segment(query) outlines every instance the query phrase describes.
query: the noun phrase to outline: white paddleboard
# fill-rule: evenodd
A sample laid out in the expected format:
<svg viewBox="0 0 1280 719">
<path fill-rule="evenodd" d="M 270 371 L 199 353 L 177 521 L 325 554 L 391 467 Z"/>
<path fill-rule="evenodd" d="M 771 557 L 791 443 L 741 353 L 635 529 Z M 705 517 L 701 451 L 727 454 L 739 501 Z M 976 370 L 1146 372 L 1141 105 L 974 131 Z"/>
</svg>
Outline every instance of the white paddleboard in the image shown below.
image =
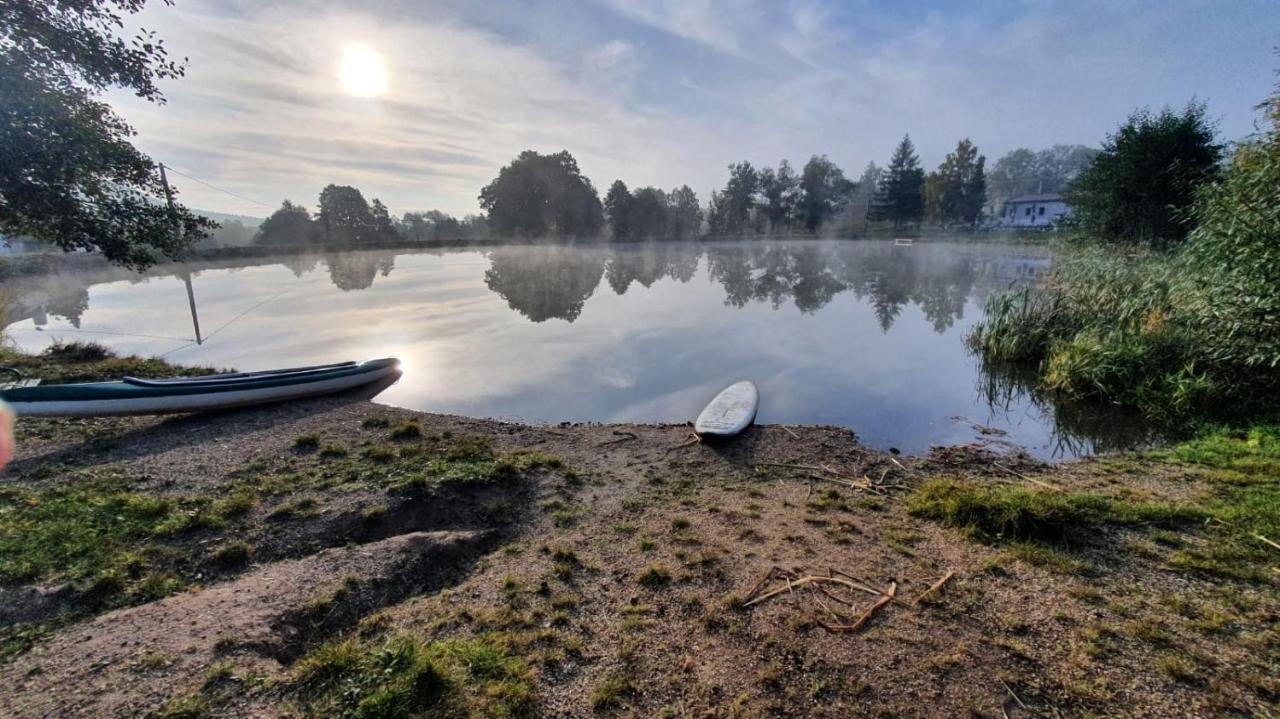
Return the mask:
<svg viewBox="0 0 1280 719">
<path fill-rule="evenodd" d="M 718 394 L 702 411 L 695 422 L 695 432 L 700 436 L 727 437 L 736 435 L 752 424 L 756 416 L 759 402 L 759 394 L 755 385 L 749 381 L 741 381 L 730 386 Z"/>
</svg>

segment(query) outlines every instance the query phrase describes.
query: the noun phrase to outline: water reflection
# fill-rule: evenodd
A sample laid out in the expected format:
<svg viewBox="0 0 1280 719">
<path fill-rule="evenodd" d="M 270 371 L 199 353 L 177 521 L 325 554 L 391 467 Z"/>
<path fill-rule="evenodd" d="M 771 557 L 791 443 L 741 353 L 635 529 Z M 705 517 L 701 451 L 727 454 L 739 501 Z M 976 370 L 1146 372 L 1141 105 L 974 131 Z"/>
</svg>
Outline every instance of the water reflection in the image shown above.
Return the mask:
<svg viewBox="0 0 1280 719">
<path fill-rule="evenodd" d="M 30 278 L 11 283 L 10 334 L 23 346 L 36 350 L 56 337 L 75 339 L 80 331 L 129 353 L 166 354 L 179 361 L 254 369 L 395 353 L 417 369 L 384 396 L 387 401 L 427 410 L 531 420 L 680 421 L 694 415 L 709 396 L 731 379 L 755 378 L 765 397 L 760 421 L 844 424 L 872 445 L 921 452 L 931 445 L 979 440 L 973 425 L 994 425 L 1041 456 L 1065 456 L 1142 444 L 1158 438 L 1140 422 L 1107 408 L 1060 405 L 1037 393 L 1032 381 L 1006 369 L 986 367 L 965 351 L 962 340 L 990 293 L 1034 278 L 1049 266 L 1049 253 L 1041 247 L 935 242 L 902 247 L 886 242 L 756 241 L 737 243 L 641 243 L 619 246 L 548 246 L 414 252 L 364 251 L 208 262 L 184 268 L 158 268 L 141 275 L 116 270 Z M 189 313 L 182 278 L 189 271 L 199 314 Z M 196 347 L 194 321 L 199 321 L 211 340 Z"/>
</svg>

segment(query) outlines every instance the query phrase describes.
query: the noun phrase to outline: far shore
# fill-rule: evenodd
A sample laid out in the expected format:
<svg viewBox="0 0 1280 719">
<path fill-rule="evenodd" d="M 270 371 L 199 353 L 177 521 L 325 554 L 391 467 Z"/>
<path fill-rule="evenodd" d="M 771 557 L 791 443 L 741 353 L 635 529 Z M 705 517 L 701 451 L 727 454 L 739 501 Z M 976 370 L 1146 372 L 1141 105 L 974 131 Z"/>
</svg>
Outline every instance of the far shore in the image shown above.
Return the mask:
<svg viewBox="0 0 1280 719">
<path fill-rule="evenodd" d="M 639 240 L 614 243 L 607 240 L 489 239 L 436 240 L 302 245 L 260 245 L 224 246 L 194 249 L 181 261 L 162 260 L 155 265 L 156 270 L 192 262 L 201 264 L 259 258 L 361 251 L 396 251 L 485 249 L 513 245 L 541 244 L 577 247 L 638 247 L 650 243 L 662 244 L 663 240 Z M 921 242 L 947 240 L 1044 244 L 1055 236 L 1050 232 L 1006 229 L 979 232 L 937 228 L 902 230 L 875 230 L 853 236 L 829 236 L 802 234 L 786 235 L 757 235 L 726 237 L 705 236 L 696 240 L 681 240 L 682 243 L 757 241 L 775 242 L 888 240 L 906 238 Z M 131 272 L 114 266 L 96 253 L 68 253 L 51 251 L 0 256 L 0 280 L 60 273 L 103 271 L 126 274 Z"/>
</svg>

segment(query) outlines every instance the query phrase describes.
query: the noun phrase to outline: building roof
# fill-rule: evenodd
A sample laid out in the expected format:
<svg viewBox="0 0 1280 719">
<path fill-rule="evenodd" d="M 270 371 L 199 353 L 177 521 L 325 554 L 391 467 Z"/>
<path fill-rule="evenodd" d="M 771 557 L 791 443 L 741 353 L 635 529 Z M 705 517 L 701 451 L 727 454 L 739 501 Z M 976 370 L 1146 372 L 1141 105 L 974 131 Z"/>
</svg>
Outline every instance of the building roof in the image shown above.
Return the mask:
<svg viewBox="0 0 1280 719">
<path fill-rule="evenodd" d="M 1060 202 L 1064 200 L 1060 193 L 1042 193 L 1040 194 L 1031 194 L 1014 197 L 1006 201 L 1006 203 L 1046 202 Z"/>
</svg>

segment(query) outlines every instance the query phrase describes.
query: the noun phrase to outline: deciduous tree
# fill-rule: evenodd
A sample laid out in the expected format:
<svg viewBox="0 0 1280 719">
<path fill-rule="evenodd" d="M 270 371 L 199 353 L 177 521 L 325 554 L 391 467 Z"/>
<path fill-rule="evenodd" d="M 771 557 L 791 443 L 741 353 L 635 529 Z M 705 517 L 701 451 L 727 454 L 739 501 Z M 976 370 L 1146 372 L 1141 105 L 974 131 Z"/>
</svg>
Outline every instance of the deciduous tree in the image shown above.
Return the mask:
<svg viewBox="0 0 1280 719">
<path fill-rule="evenodd" d="M 107 89 L 120 88 L 152 103 L 164 104 L 157 80 L 182 77 L 185 65 L 170 59 L 163 41 L 144 29 L 130 41 L 120 35 L 126 17 L 142 10 L 144 0 L 79 0 L 75 2 L 0 1 L 0 164 L 0 232 L 26 236 L 67 249 L 97 251 L 113 262 L 141 269 L 163 256 L 176 258 L 217 224 L 176 204 L 169 210 L 156 164 L 130 143 L 134 129 L 99 98 Z"/>
<path fill-rule="evenodd" d="M 1144 110 L 1135 113 L 1104 143 L 1102 151 L 1068 189 L 1067 201 L 1074 211 L 1075 220 L 1092 236 L 1107 240 L 1163 247 L 1180 242 L 1188 232 L 1187 212 L 1200 186 L 1217 178 L 1225 147 L 1217 139 L 1215 126 L 1206 116 L 1206 106 L 1192 102 L 1179 113 L 1167 108 L 1157 114 Z"/>
</svg>

